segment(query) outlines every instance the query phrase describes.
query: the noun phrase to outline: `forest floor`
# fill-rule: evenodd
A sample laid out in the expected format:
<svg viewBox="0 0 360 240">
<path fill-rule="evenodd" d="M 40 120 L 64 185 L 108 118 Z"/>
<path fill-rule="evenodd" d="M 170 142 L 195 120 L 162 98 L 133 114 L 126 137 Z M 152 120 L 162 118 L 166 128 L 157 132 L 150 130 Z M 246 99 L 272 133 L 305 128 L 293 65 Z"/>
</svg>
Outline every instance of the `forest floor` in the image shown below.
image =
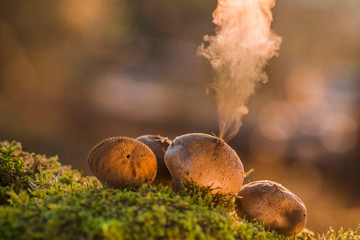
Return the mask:
<svg viewBox="0 0 360 240">
<path fill-rule="evenodd" d="M 210 188 L 200 188 L 195 185 L 190 186 L 183 191 L 176 193 L 168 186 L 158 186 L 144 185 L 138 189 L 114 189 L 103 186 L 93 177 L 86 177 L 80 172 L 68 166 L 60 164 L 57 157 L 49 157 L 23 151 L 19 142 L 0 142 L 0 239 L 133 239 L 271 239 L 289 239 L 284 236 L 264 228 L 260 224 L 237 218 L 234 214 L 234 205 L 231 196 L 217 194 L 213 195 Z M 360 227 L 355 230 L 349 229 L 336 231 L 331 229 L 325 234 L 315 234 L 306 229 L 290 239 L 360 239 Z"/>
</svg>

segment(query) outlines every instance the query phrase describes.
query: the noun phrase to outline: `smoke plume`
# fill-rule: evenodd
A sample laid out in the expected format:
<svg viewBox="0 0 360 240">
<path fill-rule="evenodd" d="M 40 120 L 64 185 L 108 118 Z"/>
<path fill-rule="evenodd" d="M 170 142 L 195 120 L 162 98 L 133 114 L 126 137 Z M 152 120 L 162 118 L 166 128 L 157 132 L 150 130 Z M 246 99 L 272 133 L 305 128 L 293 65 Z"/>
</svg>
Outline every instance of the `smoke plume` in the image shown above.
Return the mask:
<svg viewBox="0 0 360 240">
<path fill-rule="evenodd" d="M 220 137 L 227 141 L 236 135 L 241 125 L 241 118 L 248 113 L 248 109 L 246 105 L 248 98 L 255 92 L 255 88 L 262 83 L 266 82 L 268 78 L 264 68 L 272 57 L 276 55 L 281 43 L 281 37 L 277 36 L 271 29 L 272 15 L 271 8 L 275 6 L 275 0 L 218 0 L 218 4 L 213 14 L 213 22 L 216 26 L 216 36 L 204 36 L 204 43 L 198 48 L 198 53 L 208 59 L 215 73 L 215 80 L 212 86 L 216 93 L 218 113 Z"/>
</svg>

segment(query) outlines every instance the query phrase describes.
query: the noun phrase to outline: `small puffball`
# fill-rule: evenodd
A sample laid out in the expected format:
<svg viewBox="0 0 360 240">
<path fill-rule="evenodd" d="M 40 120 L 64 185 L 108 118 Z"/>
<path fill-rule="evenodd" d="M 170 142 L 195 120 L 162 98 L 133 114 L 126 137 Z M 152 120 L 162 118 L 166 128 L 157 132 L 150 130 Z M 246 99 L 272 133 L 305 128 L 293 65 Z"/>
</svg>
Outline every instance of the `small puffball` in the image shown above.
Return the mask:
<svg viewBox="0 0 360 240">
<path fill-rule="evenodd" d="M 305 205 L 297 196 L 281 185 L 275 182 L 269 181 L 256 181 L 244 185 L 238 195 L 240 198 L 236 198 L 236 211 L 239 217 L 243 218 L 244 216 L 247 220 L 251 221 L 255 220 L 259 222 L 263 222 L 265 227 L 287 236 L 293 236 L 298 233 L 304 228 L 306 223 L 307 211 Z"/>
<path fill-rule="evenodd" d="M 172 142 L 167 137 L 163 137 L 159 135 L 146 135 L 136 138 L 136 140 L 145 144 L 152 150 L 156 157 L 158 166 L 157 173 L 156 177 L 152 184 L 157 185 L 161 184 L 164 185 L 170 185 L 172 180 L 171 174 L 170 173 L 164 161 L 164 155 L 167 149 Z"/>
<path fill-rule="evenodd" d="M 242 163 L 234 150 L 221 139 L 210 135 L 198 133 L 191 134 L 188 134 L 177 137 L 169 147 L 165 154 L 165 162 L 172 176 L 173 188 L 177 191 L 184 189 L 182 185 L 187 186 L 193 181 L 199 186 L 215 188 L 212 193 L 234 194 L 235 195 L 240 191 L 244 177 L 244 172 Z"/>
<path fill-rule="evenodd" d="M 90 169 L 93 173 L 104 185 L 105 182 L 108 186 L 116 188 L 135 187 L 139 187 L 144 183 L 149 184 L 154 180 L 157 170 L 157 163 L 155 155 L 148 146 L 134 139 L 125 137 L 111 137 L 113 138 L 108 138 L 102 141 L 91 150 L 88 157 L 88 162 Z"/>
</svg>

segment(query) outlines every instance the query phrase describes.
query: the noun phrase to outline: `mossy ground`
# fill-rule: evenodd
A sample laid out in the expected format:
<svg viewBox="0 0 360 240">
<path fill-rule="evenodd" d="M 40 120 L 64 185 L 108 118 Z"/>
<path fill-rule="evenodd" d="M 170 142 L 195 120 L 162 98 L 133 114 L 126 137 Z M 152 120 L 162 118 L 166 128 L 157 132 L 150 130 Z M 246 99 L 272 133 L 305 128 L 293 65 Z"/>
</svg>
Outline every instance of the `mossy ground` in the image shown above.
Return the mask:
<svg viewBox="0 0 360 240">
<path fill-rule="evenodd" d="M 44 156 L 23 152 L 19 143 L 14 142 L 10 143 L 2 142 L 0 150 L 0 239 L 288 239 L 280 234 L 265 230 L 260 224 L 247 222 L 232 215 L 234 208 L 229 196 L 210 194 L 210 189 L 203 189 L 194 185 L 178 193 L 173 192 L 169 187 L 144 185 L 139 189 L 131 189 L 119 190 L 103 187 L 95 180 L 88 177 L 83 177 L 81 173 L 59 163 L 56 157 L 47 158 Z M 359 229 L 355 231 L 350 230 L 337 233 L 333 231 L 317 237 L 321 239 L 360 239 Z M 296 236 L 296 239 L 310 239 L 314 238 L 309 234 L 305 232 Z"/>
</svg>

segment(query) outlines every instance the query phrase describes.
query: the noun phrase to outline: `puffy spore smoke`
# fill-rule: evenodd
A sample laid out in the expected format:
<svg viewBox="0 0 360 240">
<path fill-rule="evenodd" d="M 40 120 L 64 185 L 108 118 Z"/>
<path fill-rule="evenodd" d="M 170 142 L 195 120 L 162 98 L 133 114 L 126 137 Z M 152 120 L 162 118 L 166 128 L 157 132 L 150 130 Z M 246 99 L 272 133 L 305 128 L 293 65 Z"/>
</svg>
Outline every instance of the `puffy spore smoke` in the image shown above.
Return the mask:
<svg viewBox="0 0 360 240">
<path fill-rule="evenodd" d="M 264 68 L 272 57 L 276 55 L 281 43 L 282 39 L 271 30 L 272 14 L 271 10 L 275 5 L 275 0 L 218 0 L 218 4 L 213 14 L 213 22 L 216 26 L 216 35 L 212 36 L 204 35 L 204 43 L 198 48 L 198 53 L 208 59 L 215 73 L 215 79 L 212 86 L 216 93 L 219 124 L 219 133 L 220 137 L 227 141 L 236 135 L 241 125 L 241 118 L 248 113 L 248 109 L 246 105 L 248 98 L 255 92 L 255 88 L 262 83 L 266 82 L 268 78 Z"/>
</svg>

